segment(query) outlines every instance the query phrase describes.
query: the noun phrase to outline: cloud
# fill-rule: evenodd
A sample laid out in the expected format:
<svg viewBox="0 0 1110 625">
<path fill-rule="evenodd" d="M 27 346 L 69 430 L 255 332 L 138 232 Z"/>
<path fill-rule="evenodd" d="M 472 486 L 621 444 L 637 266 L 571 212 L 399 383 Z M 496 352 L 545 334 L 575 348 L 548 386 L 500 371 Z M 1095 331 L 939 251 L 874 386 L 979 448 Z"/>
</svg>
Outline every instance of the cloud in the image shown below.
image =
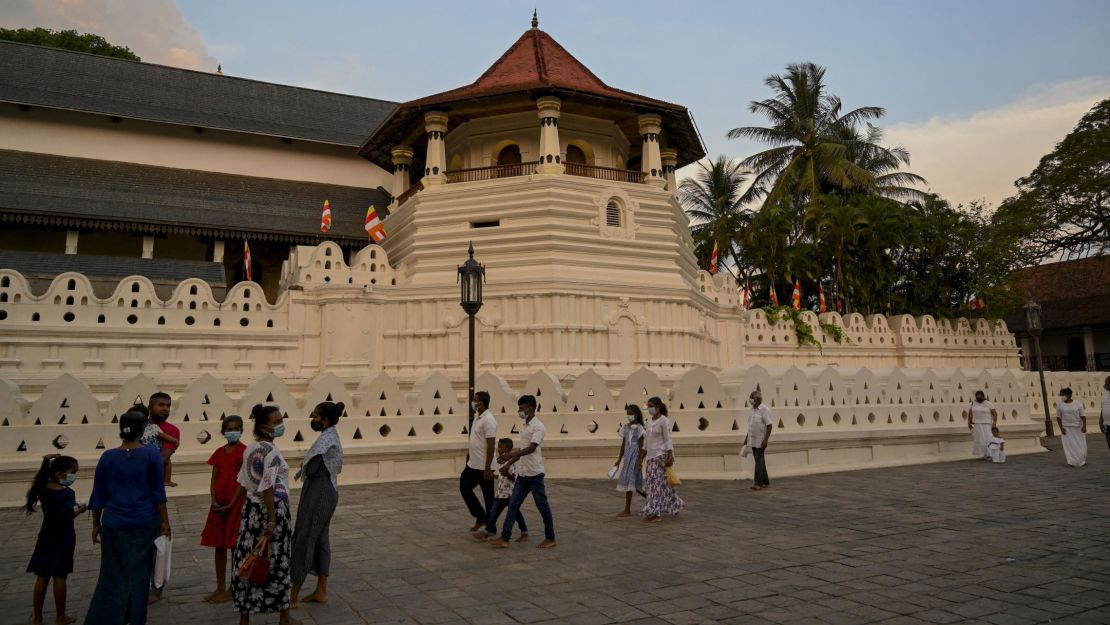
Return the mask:
<svg viewBox="0 0 1110 625">
<path fill-rule="evenodd" d="M 11 28 L 44 27 L 54 29 L 73 29 L 100 35 L 113 44 L 126 46 L 140 56 L 144 61 L 203 71 L 214 71 L 218 62 L 211 56 L 201 35 L 184 17 L 173 0 L 6 0 L 0 14 L 0 25 Z"/>
<path fill-rule="evenodd" d="M 981 199 L 995 206 L 1014 193 L 1013 181 L 1031 172 L 1042 157 L 1053 149 L 1096 102 L 1110 96 L 1110 77 L 1092 77 L 1036 87 L 1013 102 L 1001 107 L 979 111 L 968 115 L 932 118 L 926 121 L 893 124 L 885 129 L 884 143 L 906 147 L 912 156 L 910 170 L 926 178 L 930 189 L 957 204 Z"/>
</svg>

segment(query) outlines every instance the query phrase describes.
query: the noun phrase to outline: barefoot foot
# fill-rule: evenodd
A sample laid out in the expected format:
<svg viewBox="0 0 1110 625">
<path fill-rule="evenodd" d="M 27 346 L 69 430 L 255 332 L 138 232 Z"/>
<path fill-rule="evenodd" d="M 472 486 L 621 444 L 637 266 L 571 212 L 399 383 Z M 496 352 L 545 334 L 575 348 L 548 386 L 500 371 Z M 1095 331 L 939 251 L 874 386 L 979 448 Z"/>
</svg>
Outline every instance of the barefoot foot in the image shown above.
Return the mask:
<svg viewBox="0 0 1110 625">
<path fill-rule="evenodd" d="M 615 516 L 619 518 L 627 517 L 631 517 L 631 513 L 628 509 L 624 511 L 616 514 Z"/>
<path fill-rule="evenodd" d="M 318 591 L 314 591 L 314 592 L 306 596 L 302 597 L 300 601 L 303 603 L 315 603 L 324 604 L 328 603 L 328 596 L 325 594 Z"/>
<path fill-rule="evenodd" d="M 233 597 L 230 590 L 225 590 L 221 591 L 218 591 L 209 596 L 208 602 L 215 604 L 230 602 Z"/>
<path fill-rule="evenodd" d="M 75 617 L 63 616 L 56 617 L 55 625 L 70 625 L 76 622 L 77 619 Z"/>
</svg>

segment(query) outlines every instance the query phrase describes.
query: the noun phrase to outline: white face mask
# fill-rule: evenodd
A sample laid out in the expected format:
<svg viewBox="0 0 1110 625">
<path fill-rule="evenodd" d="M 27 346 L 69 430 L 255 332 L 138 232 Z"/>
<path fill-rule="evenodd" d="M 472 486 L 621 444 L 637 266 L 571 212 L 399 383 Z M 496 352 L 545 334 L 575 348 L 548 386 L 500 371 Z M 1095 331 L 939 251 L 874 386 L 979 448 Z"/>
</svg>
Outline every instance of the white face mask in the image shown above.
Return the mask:
<svg viewBox="0 0 1110 625">
<path fill-rule="evenodd" d="M 473 401 L 471 401 L 471 409 L 476 412 L 480 411 L 479 410 L 479 406 L 477 402 Z"/>
<path fill-rule="evenodd" d="M 525 411 L 518 411 L 518 414 L 519 418 L 523 419 L 527 419 L 528 415 Z"/>
<path fill-rule="evenodd" d="M 630 424 L 635 423 L 635 416 L 633 415 L 626 415 L 627 422 Z"/>
<path fill-rule="evenodd" d="M 648 410 L 649 415 L 654 417 L 656 414 L 656 408 L 654 407 L 649 407 Z"/>
</svg>

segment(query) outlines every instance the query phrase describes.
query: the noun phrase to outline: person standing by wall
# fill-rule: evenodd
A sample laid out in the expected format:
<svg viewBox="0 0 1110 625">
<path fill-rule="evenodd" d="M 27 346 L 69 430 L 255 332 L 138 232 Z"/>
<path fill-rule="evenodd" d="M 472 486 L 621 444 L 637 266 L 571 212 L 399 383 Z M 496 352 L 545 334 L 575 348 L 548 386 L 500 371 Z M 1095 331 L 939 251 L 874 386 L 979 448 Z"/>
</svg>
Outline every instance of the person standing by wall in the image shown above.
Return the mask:
<svg viewBox="0 0 1110 625">
<path fill-rule="evenodd" d="M 745 443 L 750 447 L 755 464 L 752 490 L 757 491 L 769 488 L 770 484 L 766 467 L 765 452 L 774 426 L 770 409 L 762 401 L 762 395 L 760 391 L 753 391 L 748 398 L 751 406 L 749 417 L 749 423 L 748 432 Z"/>
<path fill-rule="evenodd" d="M 1061 430 L 1061 438 L 1067 464 L 1074 467 L 1080 467 L 1085 466 L 1087 457 L 1086 424 L 1084 410 L 1081 402 L 1073 401 L 1073 391 L 1069 388 L 1063 388 L 1060 392 L 1060 399 L 1056 408 L 1058 424 Z"/>
<path fill-rule="evenodd" d="M 653 397 L 648 400 L 648 411 L 650 418 L 645 427 L 643 462 L 646 463 L 645 479 L 646 501 L 640 515 L 643 521 L 652 523 L 662 521 L 662 515 L 673 516 L 678 514 L 686 507 L 684 502 L 667 482 L 666 470 L 674 464 L 673 443 L 671 439 L 671 427 L 666 406 L 659 397 Z"/>
<path fill-rule="evenodd" d="M 478 415 L 471 425 L 469 436 L 469 448 L 466 464 L 459 478 L 459 490 L 475 522 L 470 531 L 475 532 L 484 527 L 494 499 L 494 473 L 492 468 L 497 430 L 496 419 L 488 409 L 490 397 L 487 391 L 476 391 L 471 399 L 474 413 Z M 484 500 L 480 502 L 473 492 L 475 487 L 480 487 Z"/>
<path fill-rule="evenodd" d="M 293 608 L 297 606 L 299 593 L 309 571 L 318 576 L 315 591 L 300 601 L 322 603 L 328 603 L 327 583 L 330 572 L 331 551 L 330 546 L 330 523 L 338 504 L 338 490 L 337 479 L 343 467 L 343 451 L 336 425 L 344 413 L 345 403 L 322 402 L 316 406 L 311 416 L 311 428 L 320 433 L 306 455 L 301 468 L 294 477 L 303 482 L 298 508 L 293 540 L 292 571 L 293 584 L 292 597 Z"/>
<path fill-rule="evenodd" d="M 1110 446 L 1110 430 L 1105 423 L 1106 419 L 1110 418 L 1110 376 L 1107 376 L 1104 381 L 1104 385 L 1102 393 L 1102 399 L 1101 403 L 1099 425 L 1100 429 L 1104 434 L 1106 438 L 1108 446 Z"/>
<path fill-rule="evenodd" d="M 89 509 L 93 511 L 92 537 L 94 544 L 101 543 L 101 563 L 96 587 L 85 618 L 85 625 L 102 625 L 128 622 L 132 625 L 144 625 L 147 620 L 148 593 L 154 566 L 155 550 L 154 540 L 159 534 L 171 537 L 163 477 L 163 465 L 160 453 L 152 447 L 144 446 L 139 440 L 146 426 L 146 418 L 141 412 L 133 411 L 124 414 L 119 421 L 121 445 L 103 453 L 96 467 Z"/>
<path fill-rule="evenodd" d="M 988 448 L 991 437 L 991 429 L 997 426 L 998 416 L 993 404 L 986 398 L 984 390 L 977 390 L 974 400 L 970 403 L 968 413 L 968 426 L 973 435 L 972 456 L 977 459 L 990 459 Z"/>
</svg>

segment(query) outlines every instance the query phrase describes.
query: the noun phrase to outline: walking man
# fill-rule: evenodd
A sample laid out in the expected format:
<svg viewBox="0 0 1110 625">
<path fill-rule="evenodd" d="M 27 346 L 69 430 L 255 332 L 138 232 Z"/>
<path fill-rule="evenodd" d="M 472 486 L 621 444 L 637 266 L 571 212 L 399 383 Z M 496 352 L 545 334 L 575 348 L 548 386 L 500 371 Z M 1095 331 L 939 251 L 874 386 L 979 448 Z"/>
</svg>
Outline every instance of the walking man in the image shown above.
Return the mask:
<svg viewBox="0 0 1110 625">
<path fill-rule="evenodd" d="M 765 452 L 773 429 L 771 411 L 762 401 L 761 391 L 753 391 L 749 398 L 751 406 L 746 444 L 750 447 L 752 455 L 755 461 L 754 482 L 751 489 L 757 491 L 770 487 L 765 460 Z"/>
<path fill-rule="evenodd" d="M 469 531 L 473 532 L 485 526 L 494 496 L 494 474 L 492 466 L 497 429 L 496 419 L 488 409 L 490 397 L 487 391 L 476 391 L 471 399 L 474 412 L 479 415 L 473 421 L 469 434 L 469 448 L 466 465 L 460 476 L 459 483 L 460 492 L 475 522 Z M 473 492 L 475 487 L 480 487 L 484 499 L 481 503 Z"/>
<path fill-rule="evenodd" d="M 525 498 L 531 494 L 543 521 L 545 538 L 537 547 L 545 549 L 555 547 L 556 543 L 552 516 L 545 490 L 543 461 L 541 447 L 545 437 L 546 429 L 544 425 L 535 415 L 537 404 L 536 397 L 526 394 L 518 399 L 518 416 L 526 422 L 520 436 L 520 444 L 518 448 L 498 458 L 498 462 L 507 466 L 516 464 L 517 477 L 500 538 L 490 541 L 494 546 L 507 549 L 514 524 L 517 520 L 520 508 Z"/>
</svg>

